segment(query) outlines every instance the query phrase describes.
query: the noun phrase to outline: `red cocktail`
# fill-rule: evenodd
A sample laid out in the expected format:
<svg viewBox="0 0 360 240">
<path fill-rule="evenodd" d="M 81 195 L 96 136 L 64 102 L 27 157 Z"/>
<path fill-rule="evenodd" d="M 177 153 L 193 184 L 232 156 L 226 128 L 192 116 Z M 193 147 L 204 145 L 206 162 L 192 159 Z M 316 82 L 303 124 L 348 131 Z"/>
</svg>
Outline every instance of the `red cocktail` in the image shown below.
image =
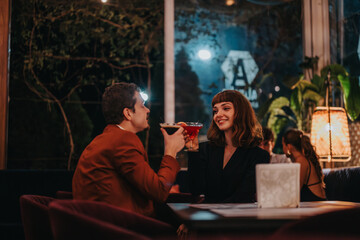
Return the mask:
<svg viewBox="0 0 360 240">
<path fill-rule="evenodd" d="M 194 122 L 179 122 L 178 124 L 183 127 L 186 131 L 189 137 L 190 141 L 190 148 L 187 149 L 187 151 L 198 151 L 197 149 L 193 149 L 193 141 L 195 137 L 197 137 L 198 134 L 200 130 L 203 126 L 203 124 L 202 123 Z"/>
</svg>

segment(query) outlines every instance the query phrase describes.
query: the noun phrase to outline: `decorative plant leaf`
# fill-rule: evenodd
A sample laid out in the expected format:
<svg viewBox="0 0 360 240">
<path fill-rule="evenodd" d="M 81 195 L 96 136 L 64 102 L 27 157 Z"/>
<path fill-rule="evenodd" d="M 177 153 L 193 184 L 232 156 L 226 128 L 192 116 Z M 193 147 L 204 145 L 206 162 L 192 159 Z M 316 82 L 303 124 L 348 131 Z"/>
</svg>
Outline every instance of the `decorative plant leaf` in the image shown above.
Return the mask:
<svg viewBox="0 0 360 240">
<path fill-rule="evenodd" d="M 360 112 L 360 88 L 356 78 L 349 78 L 348 76 L 342 75 L 338 75 L 338 78 L 341 84 L 343 91 L 344 96 L 345 108 L 349 117 L 351 121 L 353 121 L 359 116 Z"/>
<path fill-rule="evenodd" d="M 332 65 L 325 66 L 321 71 L 321 77 L 325 79 L 326 79 L 329 72 L 330 70 L 330 76 L 331 80 L 337 82 L 339 81 L 338 78 L 339 75 L 348 76 L 348 74 L 344 67 L 338 64 L 330 64 Z"/>
<path fill-rule="evenodd" d="M 268 99 L 264 104 L 260 105 L 260 108 L 258 109 L 257 114 L 258 119 L 262 119 L 262 123 L 264 120 L 264 124 L 262 125 L 266 125 L 267 119 L 265 119 L 266 115 L 267 114 L 271 104 L 272 104 L 272 103 L 274 99 L 272 98 L 270 99 Z"/>
<path fill-rule="evenodd" d="M 272 101 L 268 110 L 268 112 L 271 112 L 275 110 L 275 109 L 279 109 L 283 107 L 284 106 L 289 106 L 290 102 L 289 101 L 286 97 L 279 97 Z"/>
<path fill-rule="evenodd" d="M 302 78 L 303 77 L 298 78 L 300 77 L 288 76 L 290 77 L 285 77 L 282 81 L 282 82 L 286 87 L 290 89 L 294 89 L 298 83 Z"/>
<path fill-rule="evenodd" d="M 307 89 L 303 95 L 303 98 L 307 100 L 310 100 L 316 103 L 316 104 L 322 99 L 324 98 L 317 92 L 309 89 L 308 90 Z"/>
<path fill-rule="evenodd" d="M 271 128 L 276 134 L 274 135 L 278 135 L 285 127 L 291 126 L 296 127 L 297 125 L 297 120 L 291 117 L 282 110 L 284 109 L 278 109 L 277 111 L 273 112 L 274 113 L 270 115 L 268 122 L 267 127 Z"/>
<path fill-rule="evenodd" d="M 339 75 L 339 80 L 343 89 L 343 93 L 345 98 L 344 100 L 349 96 L 350 90 L 350 81 L 348 76 Z"/>
<path fill-rule="evenodd" d="M 301 108 L 302 99 L 302 95 L 300 89 L 298 88 L 296 88 L 292 93 L 290 97 L 290 107 L 296 112 L 300 110 Z"/>
<path fill-rule="evenodd" d="M 280 118 L 284 118 L 288 119 L 288 117 L 285 112 L 281 109 L 277 109 L 275 110 L 271 113 L 269 118 L 268 121 L 267 126 L 271 128 L 272 128 L 276 125 L 276 121 Z"/>
<path fill-rule="evenodd" d="M 280 118 L 277 118 L 272 128 L 276 134 L 277 135 L 278 135 L 282 132 L 284 132 L 287 128 L 294 127 L 292 128 L 297 128 L 297 123 L 291 119 L 282 117 L 278 117 Z M 276 142 L 276 139 L 275 140 Z"/>
<path fill-rule="evenodd" d="M 266 125 L 273 130 L 276 134 L 276 135 L 281 131 L 283 127 L 290 125 L 295 126 L 297 125 L 297 119 L 296 115 L 290 107 L 290 103 L 288 99 L 285 97 L 280 97 L 274 100 L 273 100 L 269 107 L 267 114 L 267 123 Z"/>
<path fill-rule="evenodd" d="M 282 109 L 287 116 L 287 118 L 296 123 L 297 122 L 297 118 L 296 115 L 290 107 L 286 106 L 285 106 L 283 107 L 282 108 Z"/>
<path fill-rule="evenodd" d="M 310 82 L 306 80 L 301 79 L 298 84 L 298 85 L 302 90 L 304 94 L 304 91 L 309 90 L 307 89 L 317 92 L 321 91 L 320 90 L 320 89 L 317 85 Z"/>
<path fill-rule="evenodd" d="M 325 88 L 324 81 L 325 83 L 325 78 L 320 77 L 319 75 L 315 74 L 312 80 L 311 79 L 312 84 L 316 85 L 319 90 L 319 92 L 321 95 L 325 95 Z"/>
</svg>

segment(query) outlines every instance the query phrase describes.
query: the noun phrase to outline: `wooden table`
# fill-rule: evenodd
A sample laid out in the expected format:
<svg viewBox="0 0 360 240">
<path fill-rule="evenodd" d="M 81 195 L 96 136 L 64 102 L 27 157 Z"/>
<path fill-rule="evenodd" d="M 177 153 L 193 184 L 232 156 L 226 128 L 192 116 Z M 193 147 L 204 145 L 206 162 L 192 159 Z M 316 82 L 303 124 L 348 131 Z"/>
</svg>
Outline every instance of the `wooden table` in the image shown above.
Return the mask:
<svg viewBox="0 0 360 240">
<path fill-rule="evenodd" d="M 167 204 L 175 216 L 191 231 L 201 232 L 222 231 L 251 232 L 272 232 L 289 222 L 311 216 L 332 211 L 349 208 L 360 207 L 359 203 L 336 201 L 321 201 L 319 202 L 301 202 L 299 208 L 258 208 L 256 203 L 242 204 L 198 204 L 176 203 L 169 203 Z"/>
</svg>

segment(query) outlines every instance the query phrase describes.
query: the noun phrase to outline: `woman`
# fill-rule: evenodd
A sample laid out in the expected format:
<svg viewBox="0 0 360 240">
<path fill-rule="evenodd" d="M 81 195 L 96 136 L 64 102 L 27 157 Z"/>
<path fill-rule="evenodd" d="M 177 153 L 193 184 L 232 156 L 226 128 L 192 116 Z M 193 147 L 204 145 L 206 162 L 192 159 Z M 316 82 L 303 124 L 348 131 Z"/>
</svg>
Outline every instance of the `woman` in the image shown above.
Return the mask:
<svg viewBox="0 0 360 240">
<path fill-rule="evenodd" d="M 262 128 L 263 140 L 259 147 L 269 152 L 270 156 L 270 163 L 291 163 L 291 160 L 284 154 L 277 154 L 272 152 L 275 145 L 274 137 L 274 133 L 273 132 L 270 128 L 266 127 L 263 126 Z"/>
<path fill-rule="evenodd" d="M 300 175 L 301 201 L 321 201 L 326 200 L 325 189 L 325 185 L 323 180 L 324 176 L 323 175 L 321 166 L 319 162 L 318 157 L 312 145 L 308 136 L 304 135 L 302 131 L 295 129 L 289 129 L 285 134 L 283 138 L 283 150 L 286 155 L 291 158 L 292 162 L 300 163 Z"/>
<path fill-rule="evenodd" d="M 204 194 L 206 202 L 254 202 L 256 190 L 255 177 L 255 165 L 259 163 L 269 163 L 270 156 L 268 152 L 258 147 L 262 139 L 262 133 L 261 126 L 258 122 L 250 103 L 240 92 L 233 90 L 226 90 L 215 95 L 212 101 L 213 115 L 213 119 L 207 135 L 209 141 L 199 145 L 196 138 L 194 146 L 199 148 L 199 152 L 189 152 L 189 158 L 188 169 L 190 181 L 190 189 L 193 194 L 197 195 Z"/>
</svg>

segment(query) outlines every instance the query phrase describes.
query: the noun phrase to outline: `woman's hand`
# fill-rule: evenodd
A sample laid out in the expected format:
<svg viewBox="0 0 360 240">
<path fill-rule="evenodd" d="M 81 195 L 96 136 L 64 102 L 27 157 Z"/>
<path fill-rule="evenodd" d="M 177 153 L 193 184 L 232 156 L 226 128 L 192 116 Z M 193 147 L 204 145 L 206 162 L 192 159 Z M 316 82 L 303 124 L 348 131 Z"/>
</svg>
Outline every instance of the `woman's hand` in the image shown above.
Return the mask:
<svg viewBox="0 0 360 240">
<path fill-rule="evenodd" d="M 189 136 L 186 131 L 185 129 L 185 144 L 186 148 L 196 150 L 200 149 L 199 148 L 199 143 L 198 136 L 199 130 L 197 130 L 197 132 L 196 137 L 192 140 L 190 140 Z"/>
</svg>

